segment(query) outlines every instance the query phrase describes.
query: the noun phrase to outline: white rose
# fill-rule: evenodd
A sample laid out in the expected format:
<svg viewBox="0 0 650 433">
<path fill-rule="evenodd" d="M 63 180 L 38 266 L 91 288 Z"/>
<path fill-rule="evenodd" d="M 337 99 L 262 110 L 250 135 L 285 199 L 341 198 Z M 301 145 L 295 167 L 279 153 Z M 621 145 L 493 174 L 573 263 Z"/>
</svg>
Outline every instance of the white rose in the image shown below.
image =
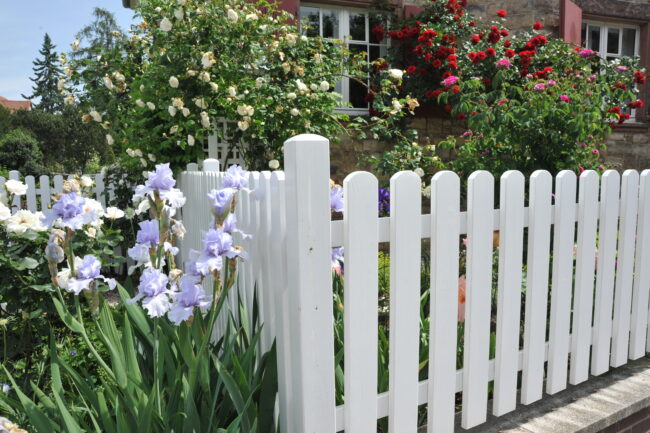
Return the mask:
<svg viewBox="0 0 650 433">
<path fill-rule="evenodd" d="M 245 18 L 246 18 L 247 21 L 253 21 L 258 19 L 258 16 L 255 14 L 247 14 Z"/>
<path fill-rule="evenodd" d="M 204 71 L 199 75 L 200 80 L 204 82 L 209 82 L 210 80 L 210 75 L 208 72 Z"/>
<path fill-rule="evenodd" d="M 135 156 L 138 157 L 142 157 L 143 155 L 142 151 L 140 149 L 136 149 L 133 151 Z"/>
<path fill-rule="evenodd" d="M 150 102 L 145 103 L 150 110 L 155 110 L 156 107 L 154 103 Z"/>
<path fill-rule="evenodd" d="M 11 217 L 11 210 L 6 206 L 2 203 L 0 201 L 0 222 L 4 222 L 9 218 Z"/>
<path fill-rule="evenodd" d="M 71 43 L 71 47 L 73 51 L 75 51 L 79 48 L 80 44 L 80 41 L 77 39 Z"/>
<path fill-rule="evenodd" d="M 206 129 L 209 129 L 211 125 L 210 124 L 210 120 L 208 115 L 207 112 L 204 111 L 200 113 L 201 121 L 202 126 Z"/>
<path fill-rule="evenodd" d="M 147 156 L 150 161 L 155 162 L 156 160 L 156 156 L 153 154 L 149 153 L 148 156 Z"/>
<path fill-rule="evenodd" d="M 233 23 L 235 23 L 238 21 L 239 17 L 238 13 L 234 10 L 233 9 L 229 9 L 227 13 L 227 16 L 229 20 Z"/>
<path fill-rule="evenodd" d="M 202 54 L 202 57 L 201 62 L 204 69 L 210 68 L 216 64 L 216 60 L 213 53 L 211 52 L 206 52 Z"/>
<path fill-rule="evenodd" d="M 106 134 L 106 141 L 109 146 L 114 144 L 114 140 L 111 134 Z"/>
<path fill-rule="evenodd" d="M 187 140 L 189 146 L 194 146 L 195 142 L 195 140 L 194 136 L 190 135 L 188 135 Z"/>
<path fill-rule="evenodd" d="M 424 175 L 425 174 L 423 169 L 418 167 L 414 171 L 421 179 Z"/>
<path fill-rule="evenodd" d="M 96 228 L 92 227 L 88 227 L 85 231 L 86 235 L 89 237 L 94 239 L 96 236 L 97 232 Z"/>
<path fill-rule="evenodd" d="M 28 230 L 43 231 L 47 229 L 41 222 L 42 214 L 41 212 L 34 213 L 27 210 L 18 210 L 16 213 L 6 220 L 6 229 L 8 233 L 23 234 Z"/>
<path fill-rule="evenodd" d="M 329 82 L 325 81 L 323 81 L 320 83 L 320 87 L 322 91 L 328 91 L 330 88 L 330 86 Z"/>
<path fill-rule="evenodd" d="M 289 99 L 293 99 L 297 98 L 297 97 L 296 93 L 292 92 L 291 92 L 287 94 L 287 96 Z"/>
<path fill-rule="evenodd" d="M 184 105 L 182 98 L 172 98 L 172 106 L 179 108 L 182 108 Z"/>
<path fill-rule="evenodd" d="M 202 109 L 206 109 L 207 107 L 207 105 L 204 98 L 199 98 L 194 101 L 197 106 Z"/>
<path fill-rule="evenodd" d="M 292 34 L 287 34 L 285 38 L 288 45 L 291 46 L 295 45 L 297 40 L 296 35 Z"/>
<path fill-rule="evenodd" d="M 247 130 L 249 126 L 249 122 L 245 121 L 238 121 L 237 123 L 239 128 L 241 131 L 245 131 Z"/>
<path fill-rule="evenodd" d="M 143 167 L 146 167 L 147 166 L 147 162 L 144 158 L 140 158 L 140 162 Z"/>
<path fill-rule="evenodd" d="M 274 159 L 270 161 L 269 162 L 269 168 L 273 170 L 277 170 L 280 166 L 280 164 L 278 160 Z"/>
<path fill-rule="evenodd" d="M 177 125 L 175 125 L 170 128 L 169 133 L 173 135 L 174 133 L 175 135 L 179 128 L 179 126 Z"/>
<path fill-rule="evenodd" d="M 123 211 L 116 207 L 108 207 L 106 210 L 105 216 L 110 219 L 113 220 L 123 218 L 125 214 L 124 211 Z"/>
<path fill-rule="evenodd" d="M 104 85 L 110 90 L 112 90 L 114 86 L 112 82 L 110 78 L 111 77 L 105 76 L 103 78 Z"/>
<path fill-rule="evenodd" d="M 398 69 L 389 69 L 388 72 L 389 76 L 392 78 L 397 80 L 402 79 L 403 75 L 403 71 Z"/>
<path fill-rule="evenodd" d="M 11 194 L 18 195 L 16 196 L 21 196 L 26 194 L 28 188 L 26 184 L 17 180 L 12 179 L 5 182 L 4 186 L 7 191 Z"/>
<path fill-rule="evenodd" d="M 234 97 L 237 95 L 237 90 L 235 86 L 229 86 L 228 88 L 228 92 L 229 96 Z"/>
<path fill-rule="evenodd" d="M 296 82 L 296 84 L 299 90 L 302 91 L 307 91 L 308 89 L 305 83 L 304 83 L 299 79 L 297 79 Z"/>
<path fill-rule="evenodd" d="M 169 85 L 173 88 L 178 88 L 179 84 L 179 80 L 174 76 L 171 76 L 169 79 Z"/>
<path fill-rule="evenodd" d="M 165 32 L 167 32 L 171 31 L 172 27 L 172 22 L 166 17 L 162 19 L 160 23 L 160 29 Z"/>
<path fill-rule="evenodd" d="M 80 182 L 83 187 L 91 187 L 94 183 L 93 179 L 88 176 L 83 176 L 80 178 Z"/>
<path fill-rule="evenodd" d="M 217 91 L 218 89 L 218 84 L 212 82 L 211 81 L 210 86 L 213 91 Z"/>
<path fill-rule="evenodd" d="M 186 117 L 190 114 L 190 110 L 188 108 L 184 107 L 181 111 L 184 117 Z"/>
<path fill-rule="evenodd" d="M 402 104 L 396 99 L 393 99 L 392 104 L 393 110 L 391 110 L 391 113 L 394 114 L 401 111 L 403 108 Z"/>
<path fill-rule="evenodd" d="M 142 99 L 137 99 L 135 102 L 138 107 L 144 107 L 145 105 L 144 101 L 140 100 Z"/>
<path fill-rule="evenodd" d="M 429 185 L 423 189 L 422 193 L 426 198 L 430 198 L 431 194 L 431 186 Z"/>
<path fill-rule="evenodd" d="M 65 79 L 59 79 L 57 83 L 57 88 L 60 92 L 61 91 L 65 88 L 65 83 L 66 83 Z"/>
<path fill-rule="evenodd" d="M 297 108 L 293 108 L 292 110 L 291 108 L 290 114 L 294 116 L 298 116 L 300 113 L 300 112 Z"/>
<path fill-rule="evenodd" d="M 174 117 L 176 115 L 177 111 L 177 110 L 173 105 L 169 105 L 171 106 L 168 106 L 168 111 L 170 115 L 170 116 Z"/>
<path fill-rule="evenodd" d="M 134 157 L 135 155 L 135 153 L 133 149 L 129 148 L 127 148 L 126 151 L 127 155 L 131 157 Z"/>
<path fill-rule="evenodd" d="M 102 115 L 96 111 L 94 110 L 89 113 L 93 120 L 97 122 L 101 122 L 102 120 Z"/>
<path fill-rule="evenodd" d="M 183 8 L 179 8 L 174 11 L 174 15 L 177 20 L 182 20 L 184 16 L 184 12 Z"/>
<path fill-rule="evenodd" d="M 57 273 L 57 278 L 58 286 L 63 289 L 67 289 L 68 285 L 68 281 L 71 275 L 71 270 L 68 268 L 63 268 L 62 270 Z"/>
<path fill-rule="evenodd" d="M 316 84 L 312 83 L 313 84 L 309 84 L 311 85 L 309 86 L 312 91 L 316 91 L 318 88 L 318 86 Z"/>
</svg>

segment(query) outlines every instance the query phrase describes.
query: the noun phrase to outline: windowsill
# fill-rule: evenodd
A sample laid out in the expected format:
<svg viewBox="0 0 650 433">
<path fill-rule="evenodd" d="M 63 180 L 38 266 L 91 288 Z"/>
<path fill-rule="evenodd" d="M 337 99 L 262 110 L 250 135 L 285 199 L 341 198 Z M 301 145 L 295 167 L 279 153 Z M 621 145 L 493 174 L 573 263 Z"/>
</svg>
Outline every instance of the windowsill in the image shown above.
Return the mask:
<svg viewBox="0 0 650 433">
<path fill-rule="evenodd" d="M 338 108 L 334 109 L 334 113 L 339 114 L 346 114 L 350 116 L 369 116 L 369 110 L 367 109 L 359 108 L 341 107 L 343 108 Z"/>
</svg>

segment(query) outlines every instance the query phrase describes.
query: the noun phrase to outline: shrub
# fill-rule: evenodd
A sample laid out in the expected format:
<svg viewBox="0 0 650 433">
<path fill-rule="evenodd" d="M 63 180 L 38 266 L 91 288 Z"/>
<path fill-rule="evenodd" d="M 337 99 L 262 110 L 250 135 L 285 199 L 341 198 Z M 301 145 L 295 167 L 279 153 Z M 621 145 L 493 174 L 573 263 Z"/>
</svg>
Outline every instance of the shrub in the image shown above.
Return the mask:
<svg viewBox="0 0 650 433">
<path fill-rule="evenodd" d="M 0 138 L 0 166 L 4 167 L 9 170 L 17 170 L 34 175 L 46 174 L 47 169 L 42 165 L 43 157 L 39 147 L 38 142 L 30 132 L 22 129 L 13 129 Z"/>
</svg>

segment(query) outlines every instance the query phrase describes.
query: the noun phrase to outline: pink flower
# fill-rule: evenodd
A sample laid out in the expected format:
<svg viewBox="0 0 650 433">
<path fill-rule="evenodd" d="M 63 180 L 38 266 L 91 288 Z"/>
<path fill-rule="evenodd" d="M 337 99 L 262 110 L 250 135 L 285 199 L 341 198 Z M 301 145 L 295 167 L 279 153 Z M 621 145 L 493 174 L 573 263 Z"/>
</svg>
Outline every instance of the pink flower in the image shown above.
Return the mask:
<svg viewBox="0 0 650 433">
<path fill-rule="evenodd" d="M 452 75 L 444 79 L 442 82 L 445 86 L 450 87 L 455 84 L 459 81 L 459 77 L 455 76 Z"/>
<path fill-rule="evenodd" d="M 501 100 L 500 100 L 496 103 L 499 105 L 503 105 L 507 103 L 507 100 L 503 99 Z"/>
<path fill-rule="evenodd" d="M 557 84 L 556 81 L 552 80 L 550 80 L 546 83 L 550 86 L 553 86 Z"/>
<path fill-rule="evenodd" d="M 594 50 L 588 49 L 584 49 L 580 51 L 579 54 L 581 57 L 586 58 L 591 56 L 596 53 Z"/>
<path fill-rule="evenodd" d="M 597 155 L 599 154 L 599 150 L 597 149 L 593 149 L 592 152 L 592 154 Z"/>
<path fill-rule="evenodd" d="M 457 314 L 458 322 L 464 322 L 465 316 L 466 291 L 466 279 L 465 275 L 461 275 L 458 280 L 458 310 Z"/>
<path fill-rule="evenodd" d="M 568 96 L 563 94 L 564 95 L 560 95 L 560 100 L 564 102 L 569 103 L 571 102 L 571 100 Z"/>
<path fill-rule="evenodd" d="M 496 67 L 500 69 L 506 69 L 510 67 L 511 65 L 511 64 L 510 60 L 509 60 L 505 58 L 498 60 L 496 63 Z"/>
<path fill-rule="evenodd" d="M 620 65 L 615 68 L 619 71 L 627 71 L 628 69 L 628 68 L 622 65 Z"/>
<path fill-rule="evenodd" d="M 536 91 L 542 91 L 546 88 L 546 84 L 542 83 L 539 83 L 535 85 L 533 89 Z"/>
</svg>

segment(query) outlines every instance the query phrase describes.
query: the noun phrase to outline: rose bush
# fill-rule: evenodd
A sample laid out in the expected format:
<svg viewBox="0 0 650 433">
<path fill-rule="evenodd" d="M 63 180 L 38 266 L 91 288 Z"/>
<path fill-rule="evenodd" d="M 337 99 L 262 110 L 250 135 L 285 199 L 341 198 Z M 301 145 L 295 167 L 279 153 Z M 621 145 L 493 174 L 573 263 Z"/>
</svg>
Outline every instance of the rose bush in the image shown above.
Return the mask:
<svg viewBox="0 0 650 433">
<path fill-rule="evenodd" d="M 605 169 L 601 154 L 605 137 L 612 128 L 630 118 L 630 109 L 643 107 L 643 102 L 637 99 L 639 85 L 646 81 L 645 71 L 639 68 L 637 59 L 624 58 L 612 60 L 603 60 L 593 51 L 574 47 L 560 40 L 549 39 L 539 22 L 533 24 L 530 31 L 514 35 L 506 26 L 507 12 L 501 9 L 491 22 L 481 22 L 466 12 L 467 0 L 432 0 L 420 14 L 406 20 L 391 30 L 377 29 L 393 39 L 394 45 L 389 61 L 404 69 L 403 92 L 436 107 L 443 117 L 452 117 L 467 123 L 467 130 L 462 137 L 449 137 L 441 146 L 456 149 L 457 157 L 448 166 L 464 177 L 476 169 L 486 169 L 498 175 L 509 169 L 517 169 L 528 173 L 536 169 L 559 170 Z M 421 149 L 403 142 L 377 162 L 381 169 L 413 168 L 418 165 L 431 174 L 441 167 L 434 148 Z"/>
<path fill-rule="evenodd" d="M 65 88 L 73 89 L 68 99 L 80 98 L 87 111 L 84 121 L 100 123 L 106 130 L 107 143 L 128 152 L 127 164 L 139 171 L 154 164 L 154 158 L 169 161 L 175 169 L 203 156 L 203 146 L 210 134 L 225 134 L 218 122 L 225 119 L 231 122 L 227 141 L 239 146 L 249 168 L 266 169 L 270 161 L 282 160 L 281 150 L 285 140 L 298 133 L 315 133 L 334 139 L 346 132 L 356 137 L 376 136 L 390 131 L 390 125 L 403 115 L 402 107 L 413 106 L 412 97 L 397 98 L 396 93 L 400 80 L 384 70 L 374 72 L 382 83 L 373 104 L 377 117 L 352 119 L 334 110 L 342 104 L 339 95 L 332 90 L 342 76 L 365 83 L 369 67 L 364 55 L 353 55 L 344 42 L 302 35 L 293 17 L 280 9 L 275 2 L 232 0 L 220 3 L 195 0 L 146 0 L 138 3 L 136 11 L 141 20 L 131 31 L 131 36 L 123 46 L 99 52 L 93 58 L 67 62 L 64 69 L 69 78 Z M 88 105 L 98 101 L 105 101 L 101 107 Z"/>
</svg>

